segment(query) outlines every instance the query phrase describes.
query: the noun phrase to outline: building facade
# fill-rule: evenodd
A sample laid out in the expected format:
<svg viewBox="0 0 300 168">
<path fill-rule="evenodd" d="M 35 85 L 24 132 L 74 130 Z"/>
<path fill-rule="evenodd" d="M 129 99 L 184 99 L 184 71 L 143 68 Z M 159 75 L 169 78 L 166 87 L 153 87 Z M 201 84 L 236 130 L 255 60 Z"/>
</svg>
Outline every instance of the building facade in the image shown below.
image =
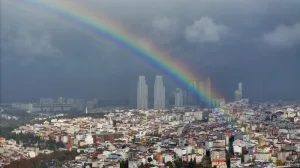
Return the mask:
<svg viewBox="0 0 300 168">
<path fill-rule="evenodd" d="M 156 76 L 155 80 L 154 89 L 154 109 L 158 109 L 157 110 L 161 109 L 165 109 L 165 87 L 163 83 L 162 76 Z"/>
<path fill-rule="evenodd" d="M 183 105 L 183 93 L 182 89 L 178 88 L 176 88 L 175 97 L 175 107 L 183 107 L 184 103 Z"/>
<path fill-rule="evenodd" d="M 137 109 L 148 109 L 148 84 L 147 86 L 145 76 L 139 76 L 138 80 L 137 89 Z"/>
</svg>

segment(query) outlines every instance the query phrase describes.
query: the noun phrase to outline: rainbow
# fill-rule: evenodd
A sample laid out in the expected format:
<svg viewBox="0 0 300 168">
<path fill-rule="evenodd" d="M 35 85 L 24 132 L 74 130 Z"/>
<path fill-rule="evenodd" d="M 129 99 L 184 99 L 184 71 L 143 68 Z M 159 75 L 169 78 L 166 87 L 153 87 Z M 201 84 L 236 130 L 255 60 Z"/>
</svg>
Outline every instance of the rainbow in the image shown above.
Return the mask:
<svg viewBox="0 0 300 168">
<path fill-rule="evenodd" d="M 212 106 L 212 101 L 211 97 L 217 97 L 216 93 L 211 90 L 201 86 L 197 87 L 193 87 L 192 81 L 203 81 L 201 77 L 192 73 L 187 67 L 160 49 L 151 42 L 142 40 L 137 37 L 118 24 L 113 22 L 112 19 L 108 19 L 105 15 L 93 12 L 82 5 L 75 4 L 74 1 L 68 0 L 34 0 L 33 2 L 39 7 L 45 8 L 50 11 L 64 18 L 76 23 L 81 26 L 84 31 L 96 38 L 105 38 L 113 42 L 122 48 L 128 51 L 132 54 L 142 59 L 157 69 L 171 77 L 177 83 L 186 88 L 189 88 L 192 92 L 194 96 L 203 101 L 208 105 Z"/>
</svg>

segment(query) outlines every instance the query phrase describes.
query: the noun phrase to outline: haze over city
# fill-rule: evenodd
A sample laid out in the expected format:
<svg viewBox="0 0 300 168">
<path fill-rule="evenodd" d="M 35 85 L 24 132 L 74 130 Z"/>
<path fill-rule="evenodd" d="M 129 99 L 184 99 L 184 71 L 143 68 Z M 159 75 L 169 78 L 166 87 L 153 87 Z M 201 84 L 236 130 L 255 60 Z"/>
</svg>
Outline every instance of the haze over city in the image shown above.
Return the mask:
<svg viewBox="0 0 300 168">
<path fill-rule="evenodd" d="M 84 2 L 84 7 L 94 11 L 99 10 L 106 16 L 134 34 L 142 40 L 151 41 L 175 58 L 177 58 L 195 73 L 211 78 L 213 87 L 227 100 L 233 100 L 234 92 L 238 82 L 243 82 L 244 96 L 256 100 L 292 100 L 299 99 L 300 91 L 299 65 L 300 59 L 300 29 L 299 10 L 300 2 L 296 0 L 284 1 L 233 0 L 221 1 L 195 1 L 167 0 L 163 1 L 155 0 L 151 1 L 129 0 L 97 1 L 89 0 Z M 73 97 L 89 99 L 127 100 L 136 96 L 137 78 L 141 75 L 145 76 L 152 96 L 155 76 L 159 74 L 163 75 L 167 98 L 177 87 L 172 78 L 162 72 L 158 71 L 143 60 L 134 56 L 107 39 L 97 37 L 93 38 L 77 24 L 42 8 L 29 1 L 15 1 L 3 0 L 1 4 L 1 98 L 2 102 L 37 100 L 42 97 Z"/>
</svg>

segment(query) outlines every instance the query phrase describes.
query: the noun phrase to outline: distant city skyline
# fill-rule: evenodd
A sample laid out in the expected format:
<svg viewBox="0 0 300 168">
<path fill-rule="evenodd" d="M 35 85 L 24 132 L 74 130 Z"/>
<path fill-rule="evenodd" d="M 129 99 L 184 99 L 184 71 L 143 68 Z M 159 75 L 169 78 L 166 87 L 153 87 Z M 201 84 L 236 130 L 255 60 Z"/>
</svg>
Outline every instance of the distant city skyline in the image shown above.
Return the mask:
<svg viewBox="0 0 300 168">
<path fill-rule="evenodd" d="M 137 102 L 136 97 L 137 93 L 136 94 L 133 90 L 127 89 L 131 91 L 126 96 L 121 98 L 102 98 L 97 96 L 89 97 L 83 97 L 81 98 L 77 96 L 71 97 L 73 96 L 64 96 L 62 93 L 57 96 L 49 96 L 45 95 L 41 97 L 50 98 L 54 98 L 58 101 L 75 101 L 71 99 L 80 99 L 91 100 L 95 98 L 99 100 L 101 105 L 106 106 L 112 106 L 116 105 L 127 106 L 134 108 L 137 108 L 136 104 Z M 226 98 L 225 101 L 234 101 L 238 99 L 245 98 L 250 98 L 251 100 L 260 102 L 269 101 L 265 97 L 265 93 L 267 93 L 263 86 L 263 81 L 256 83 L 261 87 L 256 91 L 258 98 L 254 99 L 248 96 L 249 92 L 248 87 L 251 87 L 246 84 L 246 89 L 243 88 L 244 82 L 239 82 L 234 84 L 231 86 L 235 86 L 235 89 L 231 90 L 231 98 Z M 175 97 L 171 98 L 176 90 L 176 85 L 170 85 L 170 81 L 165 87 L 167 87 L 166 92 L 166 103 L 165 101 L 166 106 L 171 106 L 175 105 Z M 30 103 L 39 102 L 40 98 L 31 99 L 19 100 L 18 99 L 9 101 L 3 101 L 0 103 L 12 103 L 16 102 L 25 103 Z M 183 104 L 187 105 L 191 105 L 191 99 L 194 99 L 188 96 L 190 95 L 187 89 L 182 88 L 183 94 Z M 190 81 L 195 85 L 199 85 L 205 89 L 209 89 L 207 83 L 211 83 L 210 78 L 205 78 L 208 80 L 196 81 Z M 154 97 L 151 90 L 155 88 L 150 88 L 150 95 L 148 95 L 148 107 L 154 107 Z M 155 82 L 155 76 L 148 76 L 148 80 Z M 132 88 L 134 86 L 130 86 L 127 88 Z M 131 98 L 130 94 L 135 98 Z M 134 90 L 137 90 L 136 85 Z M 269 100 L 274 102 L 274 99 Z M 299 100 L 297 99 L 290 99 L 293 100 Z M 150 86 L 154 86 L 152 83 Z"/>
<path fill-rule="evenodd" d="M 199 98 L 194 97 L 194 93 L 193 89 L 177 88 L 173 88 L 171 87 L 167 89 L 163 81 L 163 76 L 157 74 L 154 78 L 154 83 L 149 85 L 153 85 L 153 88 L 149 88 L 148 83 L 146 80 L 146 76 L 138 76 L 138 81 L 136 87 L 136 93 L 135 100 L 130 98 L 124 99 L 101 99 L 95 98 L 91 99 L 81 98 L 76 98 L 61 96 L 61 95 L 55 98 L 51 97 L 43 97 L 38 100 L 20 101 L 16 101 L 14 102 L 27 103 L 36 103 L 38 102 L 42 104 L 74 104 L 77 102 L 85 102 L 86 106 L 90 109 L 94 108 L 96 102 L 98 102 L 99 106 L 103 106 L 120 105 L 134 107 L 136 108 L 141 101 L 137 98 L 142 95 L 140 93 L 144 92 L 144 97 L 147 97 L 148 100 L 142 100 L 144 107 L 148 108 L 161 109 L 172 106 L 180 106 L 184 105 L 189 106 L 197 106 L 204 107 L 204 100 L 195 100 Z M 210 87 L 211 89 L 210 78 L 205 79 L 207 80 L 199 81 L 191 81 L 193 88 L 199 87 L 203 89 L 207 92 L 207 96 L 211 94 Z M 133 100 L 136 102 L 136 106 L 132 106 Z M 149 94 L 154 96 L 149 98 Z M 210 99 L 211 103 L 214 101 Z M 169 91 L 167 95 L 167 90 Z M 138 106 L 141 107 L 142 105 Z M 132 94 L 133 93 L 131 89 Z"/>
</svg>

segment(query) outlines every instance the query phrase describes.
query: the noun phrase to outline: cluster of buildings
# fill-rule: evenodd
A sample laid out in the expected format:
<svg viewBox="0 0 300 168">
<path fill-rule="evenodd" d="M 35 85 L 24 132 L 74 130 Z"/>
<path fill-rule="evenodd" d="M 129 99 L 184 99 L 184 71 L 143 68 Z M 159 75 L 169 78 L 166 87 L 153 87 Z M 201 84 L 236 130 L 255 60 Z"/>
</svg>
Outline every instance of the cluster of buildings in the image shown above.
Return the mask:
<svg viewBox="0 0 300 168">
<path fill-rule="evenodd" d="M 23 143 L 17 143 L 16 140 L 10 139 L 8 140 L 2 137 L 0 137 L 0 167 L 3 166 L 8 165 L 13 161 L 19 160 L 22 159 L 28 159 L 33 158 L 40 154 L 49 154 L 53 152 L 54 151 L 46 150 L 40 150 L 39 148 L 25 147 L 21 144 Z"/>
<path fill-rule="evenodd" d="M 39 102 L 37 103 L 12 103 L 12 108 L 23 110 L 30 112 L 53 112 L 58 111 L 60 112 L 74 110 L 82 111 L 87 107 L 88 109 L 92 109 L 97 108 L 98 102 L 98 100 L 96 99 L 89 101 L 85 101 L 84 99 L 80 99 L 68 98 L 60 97 L 56 100 L 52 98 L 41 98 Z"/>
<path fill-rule="evenodd" d="M 253 159 L 257 161 L 266 162 L 271 162 L 275 163 L 278 162 L 297 167 L 300 161 L 300 104 L 296 102 L 290 103 L 277 103 L 259 104 L 250 106 L 242 100 L 234 103 L 227 104 L 227 108 L 233 109 L 230 113 L 229 121 L 234 121 L 240 128 L 241 132 L 247 136 L 242 139 L 234 141 L 234 152 L 238 155 L 244 154 L 245 161 Z M 247 148 L 247 142 L 254 144 L 253 148 Z"/>
<path fill-rule="evenodd" d="M 66 144 L 66 148 L 76 150 L 80 153 L 82 151 L 84 154 L 79 155 L 74 162 L 72 168 L 78 165 L 91 164 L 95 167 L 101 167 L 104 165 L 107 167 L 119 165 L 119 160 L 130 159 L 130 165 L 137 166 L 142 163 L 147 164 L 151 157 L 151 164 L 160 166 L 169 161 L 174 161 L 178 156 L 184 160 L 196 159 L 197 163 L 200 163 L 205 154 L 205 148 L 196 147 L 194 143 L 186 146 L 192 139 L 181 137 L 182 133 L 187 129 L 185 125 L 195 121 L 202 121 L 203 118 L 208 119 L 209 114 L 208 110 L 202 111 L 198 111 L 171 113 L 154 111 L 142 111 L 130 110 L 132 111 L 109 113 L 103 118 L 90 118 L 58 119 L 52 119 L 41 124 L 29 125 L 22 126 L 12 131 L 15 133 L 31 133 L 45 140 L 53 139 L 58 142 L 62 142 Z"/>
<path fill-rule="evenodd" d="M 20 117 L 12 116 L 14 115 L 4 114 L 0 114 L 0 121 L 1 119 L 10 120 L 18 120 L 19 118 Z"/>
<path fill-rule="evenodd" d="M 163 167 L 169 161 L 173 163 L 178 159 L 188 162 L 192 160 L 199 164 L 210 154 L 211 167 L 223 168 L 227 167 L 226 162 L 226 151 L 233 151 L 230 159 L 231 167 L 241 167 L 252 164 L 276 165 L 283 164 L 295 166 L 299 164 L 300 156 L 300 105 L 270 104 L 265 104 L 249 105 L 247 98 L 242 100 L 226 104 L 220 108 L 213 109 L 193 110 L 127 110 L 109 113 L 102 118 L 84 118 L 62 119 L 52 119 L 41 124 L 29 125 L 22 126 L 12 131 L 15 133 L 29 133 L 34 134 L 45 140 L 52 139 L 58 142 L 63 142 L 68 150 L 77 150 L 80 154 L 71 163 L 73 167 L 87 165 L 91 167 L 101 167 L 105 166 L 106 168 L 119 167 L 119 160 L 128 160 L 131 168 L 137 167 L 142 164 L 150 164 L 156 167 Z"/>
<path fill-rule="evenodd" d="M 211 89 L 211 82 L 209 77 L 207 80 L 201 81 L 196 80 L 191 82 L 191 84 L 188 89 L 176 88 L 174 95 L 174 102 L 173 104 L 175 108 L 180 109 L 184 109 L 184 107 L 189 106 L 208 108 L 219 106 L 226 102 L 222 99 L 218 99 L 212 98 Z M 154 94 L 153 109 L 160 110 L 166 109 L 167 105 L 166 104 L 166 91 L 165 87 L 163 83 L 163 77 L 159 75 L 155 76 L 154 89 Z M 149 91 L 145 76 L 139 76 L 137 84 L 137 109 L 144 110 L 149 109 Z M 200 89 L 198 88 L 204 89 L 207 94 L 207 96 L 210 100 L 211 104 L 207 104 L 197 98 L 197 95 L 194 95 L 196 90 Z"/>
<path fill-rule="evenodd" d="M 242 167 L 248 165 L 276 166 L 281 165 L 300 166 L 300 103 L 296 102 L 289 103 L 279 102 L 260 104 L 249 104 L 249 99 L 243 99 L 242 83 L 238 83 L 238 88 L 235 92 L 235 101 L 227 104 L 222 100 L 218 100 L 218 104 L 214 104 L 214 109 L 208 108 L 200 109 L 192 107 L 202 106 L 191 95 L 195 88 L 206 88 L 207 93 L 210 94 L 210 79 L 203 83 L 194 82 L 191 91 L 177 88 L 174 94 L 175 101 L 173 110 L 166 110 L 165 88 L 162 76 L 156 76 L 154 86 L 154 98 L 153 109 L 149 109 L 148 100 L 148 87 L 145 76 L 139 76 L 137 86 L 137 110 L 118 110 L 108 113 L 101 118 L 97 118 L 49 119 L 42 124 L 26 125 L 15 129 L 13 133 L 31 133 L 45 140 L 53 139 L 58 142 L 63 142 L 67 150 L 76 150 L 80 153 L 72 163 L 72 167 L 80 167 L 84 166 L 112 168 L 120 166 L 119 160 L 128 160 L 129 167 L 133 168 L 143 164 L 150 164 L 156 167 L 163 167 L 169 161 L 173 163 L 179 160 L 187 162 L 193 160 L 198 164 L 203 163 L 204 159 L 210 158 L 212 167 L 223 168 L 227 167 L 228 155 L 229 150 L 231 167 Z M 87 102 L 83 100 L 67 99 L 61 97 L 56 101 L 50 98 L 41 99 L 39 105 L 42 111 L 47 108 L 63 110 L 65 106 L 80 107 L 82 111 L 94 108 L 97 100 Z M 9 150 L 14 141 L 2 140 L 1 146 L 5 145 Z M 13 107 L 24 108 L 30 107 L 34 112 L 33 107 L 16 104 Z M 5 160 L 0 150 L 0 161 L 7 163 L 7 155 Z M 13 152 L 9 159 L 19 159 L 18 155 Z M 185 105 L 196 105 L 188 108 Z M 28 157 L 28 153 L 22 155 Z"/>
</svg>

